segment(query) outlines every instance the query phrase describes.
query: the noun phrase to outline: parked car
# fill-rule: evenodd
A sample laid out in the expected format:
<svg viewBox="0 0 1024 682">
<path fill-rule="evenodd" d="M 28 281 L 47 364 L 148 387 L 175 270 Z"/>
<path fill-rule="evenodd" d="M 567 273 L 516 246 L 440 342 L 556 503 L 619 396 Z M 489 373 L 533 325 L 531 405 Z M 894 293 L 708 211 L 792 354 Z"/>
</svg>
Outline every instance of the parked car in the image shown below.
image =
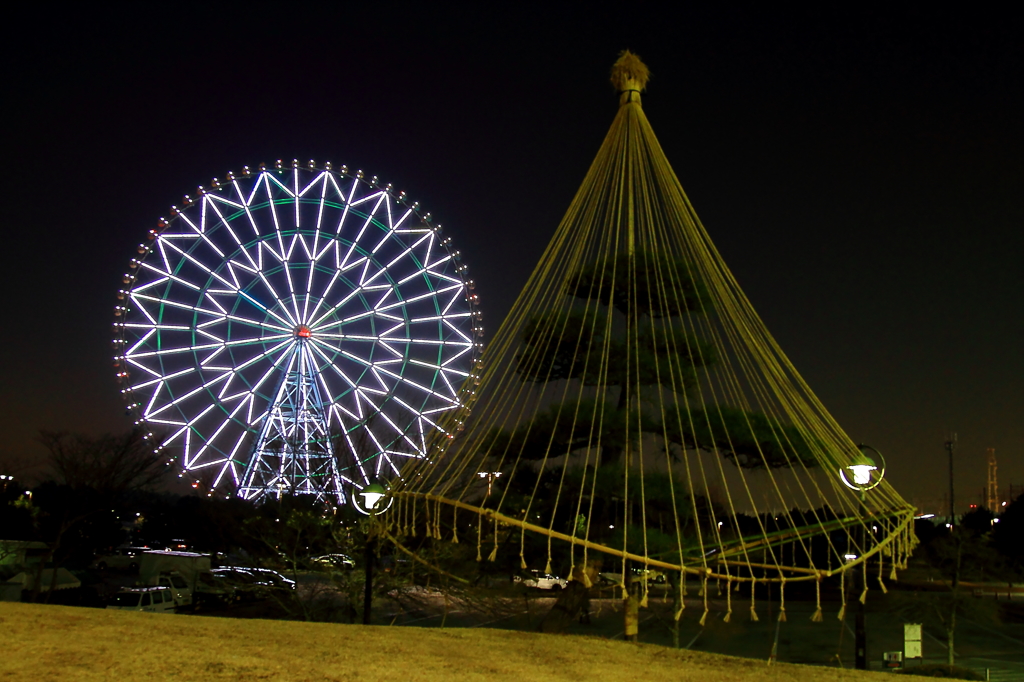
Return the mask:
<svg viewBox="0 0 1024 682">
<path fill-rule="evenodd" d="M 309 558 L 309 562 L 316 567 L 324 567 L 336 569 L 351 569 L 355 568 L 355 563 L 348 555 L 337 553 L 333 553 Z"/>
<path fill-rule="evenodd" d="M 238 598 L 245 600 L 255 600 L 267 597 L 272 587 L 270 583 L 248 569 L 237 567 L 212 568 L 211 572 L 216 579 L 221 580 L 232 588 Z"/>
<path fill-rule="evenodd" d="M 529 572 L 527 576 L 514 576 L 513 581 L 525 587 L 547 590 L 559 591 L 565 588 L 568 584 L 568 580 L 557 576 L 539 571 L 534 570 Z"/>
<path fill-rule="evenodd" d="M 662 584 L 667 583 L 667 577 L 665 573 L 659 570 L 653 569 L 647 569 L 633 568 L 631 571 L 633 581 L 642 581 L 646 578 L 649 583 Z M 610 585 L 618 585 L 623 583 L 622 574 L 618 572 L 600 572 L 599 578 L 603 584 Z"/>
<path fill-rule="evenodd" d="M 106 608 L 116 610 L 124 610 L 163 613 L 173 613 L 175 608 L 174 596 L 170 588 L 163 586 L 155 587 L 141 587 L 123 588 L 116 593 Z"/>
<path fill-rule="evenodd" d="M 296 582 L 287 578 L 280 573 L 271 569 L 263 568 L 256 568 L 244 567 L 244 569 L 256 575 L 263 581 L 270 585 L 273 589 L 286 590 L 296 590 Z"/>
</svg>

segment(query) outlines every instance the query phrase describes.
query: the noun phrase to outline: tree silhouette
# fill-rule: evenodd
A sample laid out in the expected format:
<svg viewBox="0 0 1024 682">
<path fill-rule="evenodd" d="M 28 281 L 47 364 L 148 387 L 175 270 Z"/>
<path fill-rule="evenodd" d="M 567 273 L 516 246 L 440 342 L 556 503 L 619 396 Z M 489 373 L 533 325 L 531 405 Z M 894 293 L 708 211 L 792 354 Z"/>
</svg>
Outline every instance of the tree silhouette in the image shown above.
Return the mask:
<svg viewBox="0 0 1024 682">
<path fill-rule="evenodd" d="M 692 276 L 684 260 L 642 251 L 631 255 L 623 254 L 580 268 L 568 278 L 564 291 L 573 301 L 568 309 L 538 314 L 524 323 L 514 368 L 522 381 L 541 385 L 556 381 L 573 381 L 591 389 L 596 397 L 564 400 L 538 411 L 531 419 L 509 431 L 498 428 L 489 434 L 485 446 L 490 452 L 513 451 L 528 460 L 566 453 L 600 439 L 603 462 L 617 461 L 630 443 L 652 433 L 670 447 L 718 452 L 739 467 L 752 469 L 787 467 L 798 461 L 816 467 L 816 460 L 800 431 L 763 413 L 726 405 L 700 405 L 700 400 L 684 401 L 698 384 L 699 370 L 712 368 L 720 361 L 716 346 L 690 332 L 683 316 L 709 314 L 713 308 L 706 288 Z"/>
</svg>

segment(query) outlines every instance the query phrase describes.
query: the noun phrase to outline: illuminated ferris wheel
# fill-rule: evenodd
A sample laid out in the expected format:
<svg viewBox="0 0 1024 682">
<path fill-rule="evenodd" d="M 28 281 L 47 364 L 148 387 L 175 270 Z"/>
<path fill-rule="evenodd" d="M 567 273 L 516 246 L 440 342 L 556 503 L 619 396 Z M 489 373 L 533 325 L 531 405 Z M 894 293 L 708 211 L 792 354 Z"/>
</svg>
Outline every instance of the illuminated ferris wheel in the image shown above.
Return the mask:
<svg viewBox="0 0 1024 682">
<path fill-rule="evenodd" d="M 251 499 L 304 493 L 338 505 L 367 485 L 396 476 L 404 461 L 427 458 L 432 436 L 444 431 L 438 420 L 464 408 L 468 378 L 474 375 L 482 334 L 473 286 L 458 253 L 417 204 L 361 172 L 294 162 L 229 174 L 172 210 L 170 220 L 161 219 L 130 264 L 115 312 L 115 368 L 129 407 L 180 464 L 183 473 L 215 489 Z"/>
</svg>

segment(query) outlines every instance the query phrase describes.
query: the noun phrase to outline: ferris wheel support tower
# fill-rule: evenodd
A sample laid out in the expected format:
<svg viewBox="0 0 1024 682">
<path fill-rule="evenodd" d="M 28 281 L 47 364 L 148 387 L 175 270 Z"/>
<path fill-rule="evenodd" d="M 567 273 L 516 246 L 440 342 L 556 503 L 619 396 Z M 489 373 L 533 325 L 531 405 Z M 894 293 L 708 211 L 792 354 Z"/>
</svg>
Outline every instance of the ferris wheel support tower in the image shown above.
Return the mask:
<svg viewBox="0 0 1024 682">
<path fill-rule="evenodd" d="M 293 331 L 296 342 L 285 363 L 286 368 L 256 440 L 238 492 L 241 498 L 258 501 L 267 496 L 280 497 L 287 494 L 315 495 L 318 500 L 340 504 L 344 502 L 343 488 L 336 462 L 334 448 L 318 380 L 318 371 L 307 341 L 313 335 L 307 326 L 301 325 Z"/>
</svg>

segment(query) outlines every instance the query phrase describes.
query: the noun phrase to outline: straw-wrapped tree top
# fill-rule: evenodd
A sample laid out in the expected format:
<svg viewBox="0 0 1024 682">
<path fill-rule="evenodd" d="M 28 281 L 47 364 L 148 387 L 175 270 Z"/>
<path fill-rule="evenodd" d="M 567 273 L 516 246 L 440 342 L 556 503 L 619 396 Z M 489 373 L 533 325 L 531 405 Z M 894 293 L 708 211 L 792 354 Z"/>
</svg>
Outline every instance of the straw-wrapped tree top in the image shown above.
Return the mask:
<svg viewBox="0 0 1024 682">
<path fill-rule="evenodd" d="M 889 569 L 903 561 L 914 543 L 910 527 L 913 510 L 887 483 L 848 487 L 841 473 L 864 456 L 811 391 L 765 327 L 711 241 L 662 150 L 642 108 L 639 95 L 649 80 L 648 68 L 627 50 L 613 66 L 611 81 L 621 95 L 618 113 L 580 188 L 512 310 L 482 356 L 482 379 L 463 392 L 474 411 L 465 424 L 445 424 L 452 437 L 436 443 L 432 459 L 409 465 L 398 493 L 400 512 L 390 521 L 400 532 L 410 532 L 427 508 L 433 533 L 441 535 L 445 508 L 466 509 L 492 520 L 476 530 L 482 558 L 500 559 L 509 526 L 524 530 L 515 546 L 522 564 L 570 569 L 596 553 L 698 577 L 740 581 L 820 579 L 887 552 Z"/>
</svg>

